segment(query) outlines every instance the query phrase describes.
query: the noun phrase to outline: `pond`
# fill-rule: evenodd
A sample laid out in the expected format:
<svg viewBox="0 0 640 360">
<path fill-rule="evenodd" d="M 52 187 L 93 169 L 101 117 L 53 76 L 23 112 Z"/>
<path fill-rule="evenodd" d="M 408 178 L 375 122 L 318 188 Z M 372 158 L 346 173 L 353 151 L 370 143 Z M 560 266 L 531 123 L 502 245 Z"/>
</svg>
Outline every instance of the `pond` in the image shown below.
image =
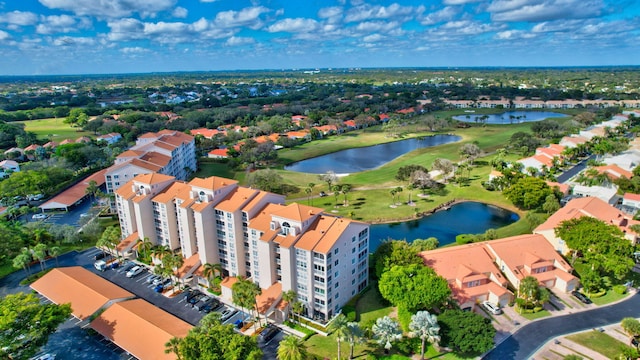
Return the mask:
<svg viewBox="0 0 640 360">
<path fill-rule="evenodd" d="M 469 113 L 462 115 L 454 116 L 453 119 L 464 122 L 494 124 L 510 124 L 540 121 L 549 118 L 560 118 L 565 117 L 568 115 L 553 112 L 543 111 L 511 111 L 498 114 L 486 114 L 488 115 L 481 114 Z"/>
<path fill-rule="evenodd" d="M 438 239 L 441 246 L 454 243 L 458 234 L 477 234 L 482 233 L 491 228 L 496 229 L 510 224 L 520 219 L 517 214 L 502 208 L 477 202 L 463 202 L 451 206 L 448 210 L 442 210 L 420 219 L 400 223 L 380 224 L 370 225 L 370 252 L 373 253 L 383 241 L 389 238 L 397 240 L 406 239 L 409 243 L 418 238 L 423 239 L 434 237 Z"/>
<path fill-rule="evenodd" d="M 454 135 L 436 135 L 418 138 L 414 138 L 371 146 L 344 150 L 293 163 L 284 167 L 287 170 L 317 174 L 323 174 L 328 171 L 332 171 L 337 174 L 346 174 L 368 170 L 376 168 L 400 156 L 417 149 L 436 146 L 459 141 L 461 137 Z"/>
</svg>

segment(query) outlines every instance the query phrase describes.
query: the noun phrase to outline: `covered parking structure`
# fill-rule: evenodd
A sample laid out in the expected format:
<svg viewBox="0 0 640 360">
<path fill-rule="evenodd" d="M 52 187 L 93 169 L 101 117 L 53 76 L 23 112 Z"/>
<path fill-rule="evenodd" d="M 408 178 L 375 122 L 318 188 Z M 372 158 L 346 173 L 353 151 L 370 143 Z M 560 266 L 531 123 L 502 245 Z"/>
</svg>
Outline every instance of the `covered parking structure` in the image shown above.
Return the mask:
<svg viewBox="0 0 640 360">
<path fill-rule="evenodd" d="M 105 174 L 108 169 L 104 169 L 89 176 L 55 196 L 38 207 L 43 211 L 50 210 L 63 210 L 68 211 L 70 207 L 80 203 L 88 195 L 86 191 L 89 186 L 91 181 L 95 181 L 97 186 L 102 189 L 105 184 Z"/>
</svg>

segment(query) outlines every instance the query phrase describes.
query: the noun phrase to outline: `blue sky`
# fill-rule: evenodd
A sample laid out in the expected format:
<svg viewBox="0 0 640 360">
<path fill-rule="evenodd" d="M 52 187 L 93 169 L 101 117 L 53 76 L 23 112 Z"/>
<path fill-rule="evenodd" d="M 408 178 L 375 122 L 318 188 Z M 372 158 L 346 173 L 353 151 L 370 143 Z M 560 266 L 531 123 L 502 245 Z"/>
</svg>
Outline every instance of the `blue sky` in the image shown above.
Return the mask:
<svg viewBox="0 0 640 360">
<path fill-rule="evenodd" d="M 263 69 L 369 67 L 556 66 L 637 65 L 640 58 L 640 3 L 635 0 L 470 0 L 407 1 L 344 0 L 26 0 L 0 0 L 0 75 L 17 75 L 152 72 Z"/>
</svg>

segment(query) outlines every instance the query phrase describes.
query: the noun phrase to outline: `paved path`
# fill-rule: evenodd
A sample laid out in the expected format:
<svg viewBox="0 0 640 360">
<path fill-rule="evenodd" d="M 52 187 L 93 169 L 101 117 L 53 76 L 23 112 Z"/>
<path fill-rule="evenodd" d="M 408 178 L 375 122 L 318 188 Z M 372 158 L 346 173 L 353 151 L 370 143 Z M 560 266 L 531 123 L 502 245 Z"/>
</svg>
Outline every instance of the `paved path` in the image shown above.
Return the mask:
<svg viewBox="0 0 640 360">
<path fill-rule="evenodd" d="M 482 358 L 487 359 L 495 359 L 499 360 L 510 359 L 528 359 L 544 344 L 555 337 L 566 334 L 601 327 L 620 322 L 625 317 L 640 318 L 640 294 L 635 294 L 622 301 L 615 304 L 576 313 L 553 317 L 535 321 L 523 326 Z"/>
</svg>

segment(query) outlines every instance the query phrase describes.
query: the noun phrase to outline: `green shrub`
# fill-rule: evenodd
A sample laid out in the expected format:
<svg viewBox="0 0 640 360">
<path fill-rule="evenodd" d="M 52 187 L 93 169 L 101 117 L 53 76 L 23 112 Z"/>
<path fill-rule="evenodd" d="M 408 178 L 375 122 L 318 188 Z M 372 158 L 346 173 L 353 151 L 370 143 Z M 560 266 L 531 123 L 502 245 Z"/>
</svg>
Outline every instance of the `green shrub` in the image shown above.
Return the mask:
<svg viewBox="0 0 640 360">
<path fill-rule="evenodd" d="M 399 352 L 405 355 L 409 356 L 413 354 L 419 354 L 421 350 L 421 342 L 420 338 L 416 337 L 403 337 L 401 340 L 393 344 L 393 345 Z"/>
<path fill-rule="evenodd" d="M 347 320 L 347 321 L 352 322 L 356 321 L 356 311 L 354 306 L 350 305 L 345 305 L 342 309 L 342 313 L 346 316 Z"/>
<path fill-rule="evenodd" d="M 407 310 L 405 306 L 401 305 L 397 307 L 398 316 L 398 320 L 402 328 L 405 332 L 409 332 L 409 325 L 411 322 L 411 317 L 413 314 L 408 310 Z"/>
<path fill-rule="evenodd" d="M 621 295 L 626 293 L 627 291 L 627 287 L 624 285 L 616 285 L 612 287 L 614 288 L 613 289 L 616 293 Z"/>
<path fill-rule="evenodd" d="M 476 240 L 476 236 L 473 234 L 461 234 L 456 236 L 456 243 L 461 245 L 463 244 L 467 244 L 472 243 Z"/>
</svg>

